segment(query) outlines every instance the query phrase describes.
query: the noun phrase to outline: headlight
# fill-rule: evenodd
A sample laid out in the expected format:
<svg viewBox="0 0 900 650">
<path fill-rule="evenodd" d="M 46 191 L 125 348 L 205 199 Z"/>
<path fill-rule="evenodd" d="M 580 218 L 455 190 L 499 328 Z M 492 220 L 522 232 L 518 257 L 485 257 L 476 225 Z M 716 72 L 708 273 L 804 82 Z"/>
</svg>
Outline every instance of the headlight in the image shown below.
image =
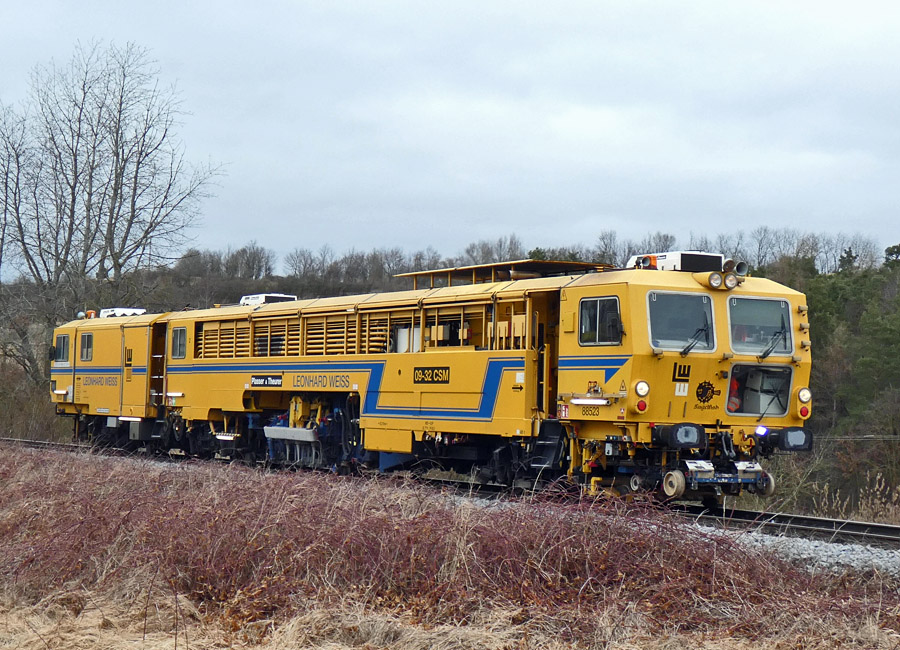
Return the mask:
<svg viewBox="0 0 900 650">
<path fill-rule="evenodd" d="M 645 381 L 641 380 L 636 383 L 635 387 L 635 391 L 637 395 L 641 397 L 645 397 L 649 394 L 650 390 L 649 384 Z"/>
<path fill-rule="evenodd" d="M 682 423 L 669 426 L 658 426 L 653 429 L 653 436 L 666 447 L 673 449 L 690 449 L 695 448 L 706 449 L 708 438 L 702 426 L 690 423 Z"/>
<path fill-rule="evenodd" d="M 809 388 L 804 387 L 798 390 L 798 398 L 800 402 L 805 404 L 810 402 L 812 397 L 811 392 Z"/>
<path fill-rule="evenodd" d="M 732 273 L 728 273 L 724 278 L 724 282 L 726 289 L 730 290 L 735 288 L 738 283 L 738 279 L 736 275 Z"/>
<path fill-rule="evenodd" d="M 801 428 L 789 428 L 778 431 L 777 443 L 779 448 L 784 451 L 809 451 L 812 447 L 812 438 L 811 433 Z"/>
<path fill-rule="evenodd" d="M 709 286 L 714 289 L 718 289 L 722 286 L 723 278 L 721 274 L 717 272 L 713 272 L 709 274 L 708 279 Z"/>
</svg>

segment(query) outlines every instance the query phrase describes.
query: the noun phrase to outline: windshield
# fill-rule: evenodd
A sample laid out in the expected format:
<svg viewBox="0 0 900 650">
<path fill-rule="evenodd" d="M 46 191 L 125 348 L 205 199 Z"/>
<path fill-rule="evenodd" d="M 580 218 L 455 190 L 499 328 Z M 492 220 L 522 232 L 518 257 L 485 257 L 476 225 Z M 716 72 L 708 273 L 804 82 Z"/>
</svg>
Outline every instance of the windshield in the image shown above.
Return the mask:
<svg viewBox="0 0 900 650">
<path fill-rule="evenodd" d="M 732 348 L 735 352 L 767 356 L 771 354 L 778 355 L 790 354 L 793 348 L 791 333 L 790 306 L 787 300 L 758 299 L 730 297 L 728 302 L 731 330 Z"/>
<path fill-rule="evenodd" d="M 654 292 L 648 293 L 651 344 L 655 347 L 663 349 L 676 349 L 686 354 L 691 351 L 707 351 L 715 348 L 711 299 L 708 295 L 695 293 L 685 294 Z"/>
<path fill-rule="evenodd" d="M 727 411 L 734 415 L 782 416 L 787 413 L 792 377 L 792 369 L 788 367 L 765 367 L 753 365 L 738 364 L 732 367 L 727 404 Z"/>
</svg>

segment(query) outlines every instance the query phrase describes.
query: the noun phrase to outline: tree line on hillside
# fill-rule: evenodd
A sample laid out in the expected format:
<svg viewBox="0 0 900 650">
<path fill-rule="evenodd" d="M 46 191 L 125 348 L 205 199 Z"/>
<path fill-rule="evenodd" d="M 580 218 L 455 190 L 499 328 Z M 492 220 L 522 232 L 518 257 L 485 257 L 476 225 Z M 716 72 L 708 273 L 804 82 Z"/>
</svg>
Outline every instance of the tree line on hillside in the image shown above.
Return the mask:
<svg viewBox="0 0 900 650">
<path fill-rule="evenodd" d="M 352 249 L 339 255 L 327 244 L 316 250 L 298 247 L 286 255 L 281 265 L 284 277 L 293 283 L 300 298 L 334 294 L 403 288 L 406 281 L 396 279 L 396 275 L 410 272 L 524 259 L 580 261 L 623 267 L 632 255 L 677 250 L 700 250 L 723 253 L 726 257 L 747 261 L 752 270 L 764 269 L 786 276 L 831 273 L 844 269 L 873 269 L 880 264 L 882 257 L 874 241 L 862 235 L 804 233 L 793 229 L 762 226 L 748 232 L 738 231 L 713 236 L 692 234 L 681 240 L 671 233 L 655 232 L 639 240 L 620 239 L 616 230 L 602 230 L 591 244 L 582 243 L 565 246 L 527 248 L 516 234 L 471 242 L 457 255 L 443 256 L 432 247 L 408 253 L 397 247 L 377 248 L 367 252 Z M 191 248 L 175 263 L 175 271 L 186 276 L 198 277 L 211 276 L 257 281 L 278 277 L 279 260 L 275 252 L 252 241 L 241 248 L 216 251 Z"/>
</svg>

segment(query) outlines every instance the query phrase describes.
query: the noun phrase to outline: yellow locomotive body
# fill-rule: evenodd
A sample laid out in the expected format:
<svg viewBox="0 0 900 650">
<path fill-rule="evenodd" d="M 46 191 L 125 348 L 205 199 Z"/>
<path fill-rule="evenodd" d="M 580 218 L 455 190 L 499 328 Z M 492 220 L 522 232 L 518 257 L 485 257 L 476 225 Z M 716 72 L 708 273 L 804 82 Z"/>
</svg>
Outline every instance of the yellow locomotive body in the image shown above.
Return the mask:
<svg viewBox="0 0 900 650">
<path fill-rule="evenodd" d="M 670 497 L 710 498 L 747 489 L 771 494 L 775 483 L 756 460 L 773 452 L 809 449 L 812 440 L 802 424 L 810 416 L 808 322 L 804 295 L 772 282 L 722 272 L 722 256 L 686 254 L 681 265 L 702 270 L 608 269 L 584 264 L 525 261 L 410 274 L 416 283 L 429 278 L 431 287 L 406 291 L 70 321 L 55 331 L 52 368 L 52 397 L 60 414 L 75 417 L 75 435 L 162 450 L 179 448 L 190 454 L 253 458 L 281 464 L 340 468 L 356 463 L 377 464 L 383 471 L 396 467 L 432 467 L 506 484 L 567 476 L 580 483 L 621 492 L 659 487 Z"/>
</svg>

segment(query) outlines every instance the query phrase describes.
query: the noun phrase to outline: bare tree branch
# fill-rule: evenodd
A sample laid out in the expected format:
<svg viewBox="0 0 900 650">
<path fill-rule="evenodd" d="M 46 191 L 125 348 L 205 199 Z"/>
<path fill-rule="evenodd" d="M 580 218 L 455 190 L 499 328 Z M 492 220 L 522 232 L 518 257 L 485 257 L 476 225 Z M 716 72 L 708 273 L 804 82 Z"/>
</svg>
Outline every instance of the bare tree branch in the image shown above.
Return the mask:
<svg viewBox="0 0 900 650">
<path fill-rule="evenodd" d="M 72 316 L 71 306 L 84 302 L 89 277 L 103 284 L 105 292 L 121 283 L 128 272 L 150 268 L 172 259 L 172 252 L 182 245 L 218 170 L 210 165 L 192 166 L 186 162 L 182 143 L 176 135 L 181 106 L 175 88 L 161 88 L 157 69 L 146 50 L 132 44 L 103 48 L 96 44 L 78 47 L 67 65 L 47 64 L 32 71 L 30 93 L 20 110 L 0 105 L 0 272 L 13 270 L 45 298 L 38 305 L 20 305 L 18 296 L 1 285 L 6 295 L 5 308 L 31 312 L 44 326 L 41 336 L 60 318 Z M 34 357 L 33 330 L 25 328 L 4 341 L 2 354 L 16 361 L 32 374 L 40 357 Z"/>
</svg>

